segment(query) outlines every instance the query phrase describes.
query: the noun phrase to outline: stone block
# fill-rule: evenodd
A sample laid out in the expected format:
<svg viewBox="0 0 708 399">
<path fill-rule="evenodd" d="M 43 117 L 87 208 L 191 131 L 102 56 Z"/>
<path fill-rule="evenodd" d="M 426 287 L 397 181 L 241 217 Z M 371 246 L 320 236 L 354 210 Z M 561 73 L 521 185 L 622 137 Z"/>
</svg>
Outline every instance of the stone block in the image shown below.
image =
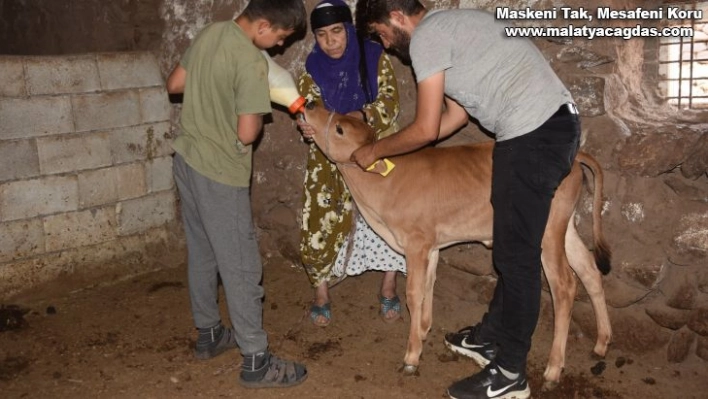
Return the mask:
<svg viewBox="0 0 708 399">
<path fill-rule="evenodd" d="M 708 337 L 708 307 L 701 307 L 693 310 L 692 311 L 687 325 L 690 330 L 704 337 Z"/>
<path fill-rule="evenodd" d="M 78 186 L 76 176 L 50 176 L 37 179 L 18 181 L 0 184 L 0 221 L 9 221 L 29 218 L 61 212 L 75 211 L 78 207 Z"/>
<path fill-rule="evenodd" d="M 5 223 L 0 223 L 0 263 L 9 261 L 15 259 L 19 259 L 39 254 L 44 251 L 44 234 L 42 222 L 39 218 L 25 220 Z"/>
<path fill-rule="evenodd" d="M 74 131 L 74 124 L 72 116 L 72 106 L 69 97 L 59 96 L 52 97 L 39 97 L 11 99 L 11 98 L 0 99 L 0 140 L 27 138 L 72 132 Z"/>
<path fill-rule="evenodd" d="M 142 123 L 158 122 L 169 121 L 172 108 L 170 104 L 168 94 L 164 87 L 155 87 L 157 88 L 141 89 L 140 92 L 140 100 L 142 116 Z"/>
<path fill-rule="evenodd" d="M 696 355 L 700 358 L 705 361 L 708 361 L 708 338 L 706 337 L 702 337 L 698 336 L 697 339 L 696 351 Z"/>
<path fill-rule="evenodd" d="M 118 129 L 110 132 L 111 148 L 113 155 L 113 163 L 117 164 L 131 162 L 165 156 L 174 153 L 167 138 L 169 136 L 170 126 L 170 122 L 162 122 L 164 123 L 151 124 L 136 126 L 122 129 Z"/>
<path fill-rule="evenodd" d="M 27 91 L 24 78 L 23 57 L 0 55 L 0 97 L 23 97 L 27 95 Z"/>
<path fill-rule="evenodd" d="M 112 156 L 114 164 L 128 163 L 147 159 L 148 153 L 148 131 L 153 128 L 152 125 L 141 125 L 115 130 L 110 132 L 110 136 Z"/>
<path fill-rule="evenodd" d="M 76 131 L 80 132 L 92 130 L 117 128 L 136 125 L 140 123 L 140 105 L 138 92 L 133 90 L 128 91 L 108 92 L 96 94 L 79 95 L 72 97 L 71 102 L 74 109 L 76 124 Z"/>
<path fill-rule="evenodd" d="M 12 141 L 0 141 L 0 181 L 12 180 L 33 177 L 39 175 L 39 162 L 36 144 L 35 140 L 14 140 Z"/>
<path fill-rule="evenodd" d="M 145 195 L 148 191 L 147 186 L 145 169 L 142 163 L 132 163 L 115 167 L 114 169 L 116 177 L 118 200 L 122 200 L 136 198 Z"/>
<path fill-rule="evenodd" d="M 668 126 L 652 129 L 646 128 L 635 131 L 615 151 L 615 155 L 618 165 L 623 172 L 644 176 L 654 177 L 667 173 L 686 161 L 687 154 L 691 154 L 695 149 L 699 148 L 703 133 L 678 126 L 672 126 Z"/>
<path fill-rule="evenodd" d="M 612 313 L 612 320 L 613 340 L 612 344 L 613 348 L 638 354 L 648 353 L 664 346 L 670 341 L 673 331 L 667 330 L 661 327 L 646 317 L 635 318 L 636 313 L 636 309 L 627 308 L 625 309 L 615 309 Z M 575 315 L 580 312 L 573 311 L 573 321 L 578 322 L 593 320 L 593 317 L 588 313 L 581 315 Z"/>
<path fill-rule="evenodd" d="M 83 209 L 100 205 L 113 203 L 118 201 L 116 178 L 115 168 L 110 167 L 101 169 L 86 171 L 78 174 L 78 185 L 79 205 L 80 209 Z"/>
<path fill-rule="evenodd" d="M 51 252 L 66 249 L 96 244 L 114 239 L 116 236 L 116 217 L 114 207 L 110 206 L 102 208 L 94 208 L 87 210 L 76 212 L 69 212 L 45 217 L 43 221 L 46 236 L 45 241 L 46 251 Z"/>
<path fill-rule="evenodd" d="M 118 202 L 120 200 L 135 198 L 143 195 L 147 193 L 145 173 L 142 163 L 133 163 L 113 167 L 90 171 L 79 174 L 78 178 L 79 190 L 79 204 L 81 209 L 101 205 Z"/>
<path fill-rule="evenodd" d="M 650 318 L 662 327 L 668 328 L 673 330 L 677 330 L 686 325 L 687 322 L 690 316 L 690 310 L 677 309 L 664 305 L 656 304 L 645 307 L 645 311 Z"/>
<path fill-rule="evenodd" d="M 111 165 L 112 160 L 109 137 L 107 133 L 92 133 L 67 136 L 57 136 L 37 139 L 37 146 L 41 171 L 43 175 L 64 173 L 89 169 L 94 169 Z"/>
<path fill-rule="evenodd" d="M 568 89 L 571 93 L 574 100 L 577 103 L 581 116 L 598 116 L 606 113 L 605 102 L 605 81 L 602 77 L 588 76 L 578 76 L 570 77 L 566 83 Z"/>
<path fill-rule="evenodd" d="M 172 159 L 171 155 L 166 157 L 162 157 L 147 161 L 145 165 L 146 171 L 146 177 L 148 189 L 149 192 L 155 192 L 172 189 L 174 185 L 174 179 L 172 171 Z"/>
<path fill-rule="evenodd" d="M 686 359 L 692 346 L 696 339 L 696 335 L 686 328 L 682 328 L 672 335 L 667 348 L 667 360 L 671 363 L 681 363 Z"/>
<path fill-rule="evenodd" d="M 690 150 L 688 158 L 681 164 L 681 172 L 683 176 L 695 180 L 706 174 L 708 170 L 708 132 L 705 132 L 702 137 L 698 139 L 696 143 Z"/>
<path fill-rule="evenodd" d="M 172 155 L 174 151 L 171 145 L 172 139 L 171 126 L 170 122 L 154 123 L 148 130 L 148 137 L 149 151 L 148 158 L 150 159 L 163 156 Z"/>
<path fill-rule="evenodd" d="M 94 92 L 100 90 L 100 82 L 95 57 L 90 55 L 82 55 L 78 56 L 46 57 L 27 57 L 25 61 L 28 95 L 61 94 Z"/>
<path fill-rule="evenodd" d="M 153 54 L 146 52 L 124 52 L 120 53 L 110 53 L 98 54 L 96 58 L 101 78 L 101 85 L 104 90 L 110 90 L 140 87 L 163 86 L 165 84 L 158 64 Z"/>
<path fill-rule="evenodd" d="M 665 276 L 661 282 L 661 291 L 666 298 L 666 305 L 674 309 L 687 310 L 693 310 L 700 298 L 700 293 L 698 290 L 695 277 L 691 274 L 691 269 L 687 268 L 683 268 L 678 270 L 673 270 Z"/>
<path fill-rule="evenodd" d="M 116 207 L 116 212 L 118 216 L 118 231 L 119 235 L 126 235 L 138 233 L 162 225 L 175 219 L 176 215 L 175 205 L 175 193 L 171 191 L 166 191 L 160 193 L 118 203 Z"/>
<path fill-rule="evenodd" d="M 647 296 L 648 288 L 644 287 L 640 288 L 635 284 L 628 284 L 633 281 L 633 278 L 621 278 L 618 273 L 613 272 L 603 278 L 602 285 L 605 291 L 605 297 L 609 306 L 622 309 L 631 306 Z"/>
<path fill-rule="evenodd" d="M 708 252 L 708 212 L 702 213 L 693 213 L 682 216 L 680 226 L 680 230 L 674 238 L 674 242 L 681 252 L 694 253 L 705 256 Z"/>
<path fill-rule="evenodd" d="M 583 47 L 577 46 L 571 46 L 563 47 L 558 53 L 556 57 L 560 62 L 567 63 L 576 63 L 576 66 L 581 69 L 587 69 L 596 67 L 602 65 L 615 62 L 615 58 L 613 57 L 600 54 L 591 51 Z"/>
</svg>

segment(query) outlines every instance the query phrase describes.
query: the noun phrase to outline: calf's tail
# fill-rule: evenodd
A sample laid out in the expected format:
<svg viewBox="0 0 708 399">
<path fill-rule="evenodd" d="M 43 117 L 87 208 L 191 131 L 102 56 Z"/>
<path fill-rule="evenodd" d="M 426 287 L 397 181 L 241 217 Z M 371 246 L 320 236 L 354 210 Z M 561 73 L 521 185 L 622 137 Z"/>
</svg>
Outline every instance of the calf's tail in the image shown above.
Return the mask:
<svg viewBox="0 0 708 399">
<path fill-rule="evenodd" d="M 594 177 L 593 183 L 594 187 L 593 194 L 593 208 L 592 212 L 593 228 L 592 227 L 593 234 L 594 248 L 593 252 L 596 264 L 598 268 L 603 275 L 607 275 L 611 269 L 611 251 L 604 237 L 602 230 L 602 210 L 603 206 L 602 202 L 604 178 L 601 166 L 592 156 L 584 152 L 578 152 L 577 156 L 577 160 L 591 171 Z"/>
</svg>

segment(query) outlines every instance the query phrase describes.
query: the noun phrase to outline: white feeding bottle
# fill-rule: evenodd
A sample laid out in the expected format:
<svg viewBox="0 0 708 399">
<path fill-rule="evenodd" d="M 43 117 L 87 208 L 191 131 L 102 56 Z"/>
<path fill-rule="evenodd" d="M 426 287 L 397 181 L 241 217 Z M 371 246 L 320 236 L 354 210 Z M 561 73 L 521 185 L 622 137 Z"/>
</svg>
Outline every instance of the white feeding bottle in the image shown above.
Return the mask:
<svg viewBox="0 0 708 399">
<path fill-rule="evenodd" d="M 286 107 L 291 114 L 302 113 L 306 102 L 305 98 L 300 95 L 298 91 L 294 80 L 289 72 L 274 61 L 266 51 L 262 51 L 268 63 L 268 76 L 270 95 L 271 101 L 282 106 Z"/>
</svg>

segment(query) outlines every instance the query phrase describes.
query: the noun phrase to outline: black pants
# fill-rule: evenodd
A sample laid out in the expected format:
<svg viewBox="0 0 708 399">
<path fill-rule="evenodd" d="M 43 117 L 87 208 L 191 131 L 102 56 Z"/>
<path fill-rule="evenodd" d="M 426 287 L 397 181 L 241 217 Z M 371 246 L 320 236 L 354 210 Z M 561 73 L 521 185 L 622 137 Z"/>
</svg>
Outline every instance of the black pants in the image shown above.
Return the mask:
<svg viewBox="0 0 708 399">
<path fill-rule="evenodd" d="M 580 134 L 580 123 L 577 115 L 561 111 L 552 117 L 536 130 L 516 138 L 496 143 L 493 153 L 492 204 L 494 209 L 493 232 L 493 263 L 499 277 L 488 312 L 484 317 L 478 338 L 485 342 L 496 342 L 500 345 L 496 361 L 504 369 L 516 372 L 524 372 L 528 353 L 540 310 L 541 282 L 541 242 L 550 211 L 550 205 L 555 192 L 561 181 L 569 172 L 578 149 Z"/>
</svg>

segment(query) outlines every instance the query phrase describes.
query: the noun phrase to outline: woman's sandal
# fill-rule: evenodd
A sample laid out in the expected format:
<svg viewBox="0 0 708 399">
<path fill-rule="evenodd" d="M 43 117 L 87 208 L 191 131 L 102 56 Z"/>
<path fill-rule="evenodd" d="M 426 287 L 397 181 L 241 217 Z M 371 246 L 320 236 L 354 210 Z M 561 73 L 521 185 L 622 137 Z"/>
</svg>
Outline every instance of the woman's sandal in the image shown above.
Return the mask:
<svg viewBox="0 0 708 399">
<path fill-rule="evenodd" d="M 325 327 L 329 325 L 331 321 L 331 306 L 329 302 L 321 306 L 316 305 L 312 304 L 309 311 L 309 315 L 312 322 L 315 326 L 321 327 Z M 326 320 L 323 322 L 317 320 L 321 316 Z"/>
<path fill-rule="evenodd" d="M 398 320 L 401 316 L 401 303 L 399 298 L 397 295 L 392 298 L 387 298 L 383 296 L 379 296 L 380 309 L 380 313 L 383 320 L 387 323 L 392 323 Z M 387 317 L 390 311 L 394 311 L 394 315 L 391 317 Z"/>
</svg>

